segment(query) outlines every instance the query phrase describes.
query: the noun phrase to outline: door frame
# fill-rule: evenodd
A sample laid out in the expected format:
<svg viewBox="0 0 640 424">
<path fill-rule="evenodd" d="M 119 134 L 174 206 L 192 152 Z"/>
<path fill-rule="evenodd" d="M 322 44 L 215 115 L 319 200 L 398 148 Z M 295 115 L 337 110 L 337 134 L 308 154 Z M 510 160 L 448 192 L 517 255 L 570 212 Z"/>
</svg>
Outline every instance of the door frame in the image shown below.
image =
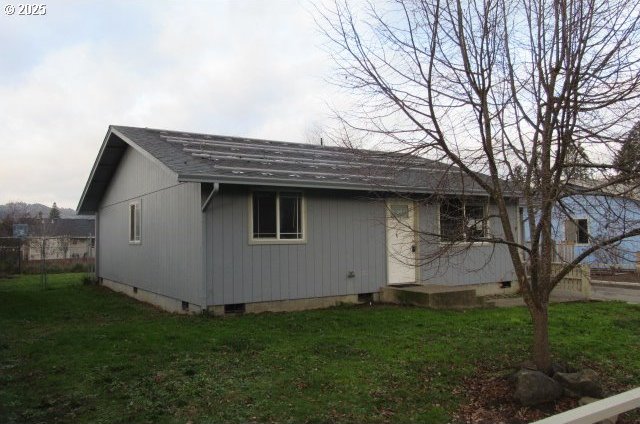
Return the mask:
<svg viewBox="0 0 640 424">
<path fill-rule="evenodd" d="M 419 203 L 411 199 L 396 197 L 391 197 L 386 199 L 384 204 L 385 212 L 385 248 L 387 273 L 387 280 L 386 282 L 388 286 L 407 284 L 420 284 L 419 282 L 420 270 L 418 264 L 418 259 L 420 251 L 420 248 L 417 235 L 415 229 L 419 228 Z M 415 247 L 413 263 L 412 267 L 414 272 L 414 282 L 407 282 L 391 283 L 391 272 L 390 261 L 392 260 L 391 253 L 389 246 L 389 238 L 388 234 L 389 228 L 388 224 L 390 219 L 392 219 L 390 206 L 394 204 L 405 204 L 409 206 L 412 214 L 412 225 L 414 230 L 412 234 L 412 242 Z"/>
</svg>

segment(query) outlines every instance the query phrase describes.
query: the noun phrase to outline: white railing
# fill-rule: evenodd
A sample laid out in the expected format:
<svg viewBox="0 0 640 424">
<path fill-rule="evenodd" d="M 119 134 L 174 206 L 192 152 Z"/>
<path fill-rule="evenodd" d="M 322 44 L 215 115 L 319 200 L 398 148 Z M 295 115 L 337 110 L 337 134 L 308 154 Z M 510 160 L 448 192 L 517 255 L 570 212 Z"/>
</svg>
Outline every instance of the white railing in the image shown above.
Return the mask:
<svg viewBox="0 0 640 424">
<path fill-rule="evenodd" d="M 636 388 L 626 392 L 585 405 L 535 422 L 534 424 L 592 424 L 620 414 L 634 409 L 640 407 L 640 388 Z"/>
<path fill-rule="evenodd" d="M 558 293 L 563 292 L 581 296 L 589 300 L 591 296 L 591 286 L 590 267 L 587 265 L 577 265 L 562 279 L 554 289 L 554 293 Z M 565 264 L 561 263 L 552 263 L 552 274 L 555 275 L 561 271 Z"/>
<path fill-rule="evenodd" d="M 555 244 L 554 250 L 557 257 L 555 260 L 559 260 L 561 262 L 572 262 L 575 258 L 575 244 L 571 243 L 565 243 L 559 242 Z"/>
</svg>

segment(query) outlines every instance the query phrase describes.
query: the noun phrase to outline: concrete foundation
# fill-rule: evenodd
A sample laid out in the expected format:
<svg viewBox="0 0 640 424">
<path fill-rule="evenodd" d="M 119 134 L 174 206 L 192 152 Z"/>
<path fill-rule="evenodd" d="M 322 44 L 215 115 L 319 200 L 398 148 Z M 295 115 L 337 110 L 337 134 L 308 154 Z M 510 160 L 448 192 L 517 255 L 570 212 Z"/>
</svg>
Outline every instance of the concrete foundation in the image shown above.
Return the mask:
<svg viewBox="0 0 640 424">
<path fill-rule="evenodd" d="M 510 281 L 510 287 L 506 287 L 506 282 L 502 282 L 470 285 L 456 286 L 454 287 L 458 288 L 469 289 L 475 290 L 477 296 L 482 296 L 505 295 L 514 294 L 519 292 L 519 285 L 518 281 Z"/>
<path fill-rule="evenodd" d="M 263 302 L 248 303 L 244 304 L 244 313 L 282 312 L 290 312 L 326 308 L 336 306 L 343 304 L 355 304 L 366 303 L 368 300 L 359 300 L 359 295 L 344 295 L 342 296 L 336 296 L 313 298 Z M 230 315 L 225 313 L 225 305 L 208 306 L 208 311 L 215 316 L 219 316 Z M 371 299 L 374 303 L 379 301 L 379 293 L 371 293 Z"/>
<path fill-rule="evenodd" d="M 248 303 L 236 306 L 244 313 L 287 312 L 326 308 L 344 304 L 358 304 L 370 301 L 377 302 L 424 306 L 438 309 L 480 307 L 485 305 L 483 297 L 488 295 L 517 293 L 518 289 L 518 282 L 512 282 L 510 287 L 503 287 L 501 283 L 458 286 L 418 285 L 406 287 L 389 286 L 381 288 L 379 292 L 371 293 L 366 296 L 361 296 L 357 294 L 314 298 Z M 100 283 L 104 286 L 143 302 L 151 304 L 169 312 L 184 314 L 198 314 L 203 312 L 203 308 L 199 305 L 190 303 L 183 306 L 183 301 L 138 288 L 132 285 L 101 278 Z M 207 312 L 215 316 L 233 315 L 238 312 L 225 312 L 225 305 L 211 305 L 206 308 Z"/>
<path fill-rule="evenodd" d="M 359 299 L 359 295 L 349 295 L 289 300 L 249 303 L 244 305 L 244 313 L 283 312 L 297 311 L 326 308 L 343 304 L 355 304 L 364 303 L 368 301 Z M 154 305 L 163 310 L 174 313 L 187 314 L 198 314 L 203 312 L 201 305 L 188 304 L 188 309 L 183 309 L 183 301 L 141 289 L 131 285 L 102 278 L 100 284 L 114 291 L 125 294 L 137 300 Z M 215 316 L 234 315 L 225 312 L 225 305 L 213 305 L 205 309 Z M 379 293 L 371 293 L 371 299 L 374 303 L 379 301 Z"/>
<path fill-rule="evenodd" d="M 100 284 L 114 291 L 125 294 L 137 300 L 154 305 L 168 312 L 184 314 L 198 314 L 202 312 L 202 306 L 189 303 L 187 309 L 183 309 L 183 302 L 179 300 L 155 293 L 138 288 L 134 286 L 102 278 L 100 280 Z"/>
</svg>

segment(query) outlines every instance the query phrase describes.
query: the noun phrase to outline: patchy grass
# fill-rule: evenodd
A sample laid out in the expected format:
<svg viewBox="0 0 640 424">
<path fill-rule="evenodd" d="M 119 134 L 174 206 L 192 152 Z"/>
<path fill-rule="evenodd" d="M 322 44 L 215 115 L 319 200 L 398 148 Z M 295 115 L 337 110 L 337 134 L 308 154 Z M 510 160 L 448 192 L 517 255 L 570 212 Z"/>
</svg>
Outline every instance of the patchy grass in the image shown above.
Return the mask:
<svg viewBox="0 0 640 424">
<path fill-rule="evenodd" d="M 466 401 L 464 383 L 480 369 L 503 372 L 526 359 L 531 328 L 528 313 L 522 308 L 462 311 L 443 311 L 385 306 L 367 307 L 345 307 L 297 313 L 249 315 L 223 319 L 200 316 L 174 316 L 98 287 L 81 285 L 82 274 L 50 275 L 50 288 L 43 291 L 36 275 L 0 281 L 0 423 L 67 423 L 303 422 L 404 422 L 443 423 L 451 421 L 460 405 Z M 561 304 L 551 307 L 551 330 L 554 354 L 576 366 L 592 366 L 609 375 L 609 388 L 620 389 L 640 385 L 640 344 L 639 307 L 616 303 Z"/>
</svg>

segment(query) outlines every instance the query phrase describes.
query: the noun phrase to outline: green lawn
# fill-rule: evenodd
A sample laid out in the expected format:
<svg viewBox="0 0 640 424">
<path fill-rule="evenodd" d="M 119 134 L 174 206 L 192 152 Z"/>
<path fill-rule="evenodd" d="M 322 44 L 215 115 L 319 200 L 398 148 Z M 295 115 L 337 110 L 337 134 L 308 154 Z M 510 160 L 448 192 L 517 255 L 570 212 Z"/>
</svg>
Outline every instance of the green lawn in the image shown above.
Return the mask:
<svg viewBox="0 0 640 424">
<path fill-rule="evenodd" d="M 465 395 L 459 391 L 462 380 L 481 368 L 502 372 L 526 359 L 530 330 L 529 316 L 524 308 L 476 310 L 460 312 L 386 306 L 346 307 L 307 312 L 252 315 L 229 318 L 170 315 L 99 287 L 81 285 L 81 274 L 50 275 L 50 288 L 43 291 L 36 275 L 0 281 L 0 422 L 182 423 L 191 422 L 404 422 L 443 423 L 449 421 Z M 590 365 L 610 374 L 618 387 L 640 386 L 640 307 L 616 303 L 579 303 L 551 307 L 551 329 L 554 354 L 577 366 Z"/>
</svg>

